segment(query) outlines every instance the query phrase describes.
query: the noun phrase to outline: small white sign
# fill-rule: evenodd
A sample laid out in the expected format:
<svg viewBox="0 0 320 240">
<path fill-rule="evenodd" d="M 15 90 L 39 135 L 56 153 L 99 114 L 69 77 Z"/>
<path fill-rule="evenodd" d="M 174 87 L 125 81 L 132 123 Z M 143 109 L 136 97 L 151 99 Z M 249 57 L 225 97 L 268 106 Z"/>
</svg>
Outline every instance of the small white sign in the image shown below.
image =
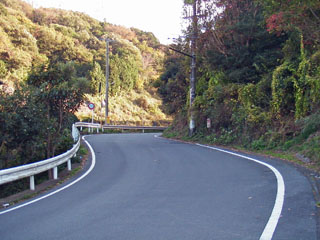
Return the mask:
<svg viewBox="0 0 320 240">
<path fill-rule="evenodd" d="M 207 128 L 211 128 L 211 119 L 209 118 L 207 118 Z"/>
</svg>

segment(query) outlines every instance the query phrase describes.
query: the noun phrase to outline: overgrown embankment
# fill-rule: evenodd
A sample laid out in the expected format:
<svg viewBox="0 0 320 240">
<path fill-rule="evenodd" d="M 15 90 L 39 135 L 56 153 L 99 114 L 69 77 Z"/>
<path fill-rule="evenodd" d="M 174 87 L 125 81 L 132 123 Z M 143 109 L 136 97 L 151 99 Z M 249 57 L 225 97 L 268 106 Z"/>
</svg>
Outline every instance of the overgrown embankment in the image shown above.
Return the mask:
<svg viewBox="0 0 320 240">
<path fill-rule="evenodd" d="M 259 138 L 250 140 L 248 135 L 239 136 L 236 132 L 223 130 L 220 132 L 212 133 L 210 129 L 198 129 L 195 135 L 191 137 L 188 134 L 188 128 L 177 123 L 164 132 L 164 137 L 173 138 L 189 141 L 221 146 L 231 147 L 241 150 L 245 150 L 267 155 L 295 162 L 308 168 L 320 172 L 320 114 L 319 112 L 305 118 L 301 119 L 293 124 L 283 126 L 278 129 L 270 130 L 262 135 Z"/>
<path fill-rule="evenodd" d="M 256 151 L 273 152 L 278 156 L 290 155 L 293 160 L 301 161 L 319 170 L 320 164 L 320 137 L 320 36 L 318 31 L 320 11 L 320 1 L 289 1 L 285 2 L 252 0 L 238 1 L 199 1 L 197 3 L 197 12 L 205 12 L 206 15 L 198 18 L 197 26 L 192 22 L 186 30 L 188 37 L 197 31 L 197 69 L 196 96 L 191 109 L 189 99 L 190 59 L 177 53 L 168 53 L 165 62 L 165 71 L 156 83 L 163 98 L 168 112 L 175 114 L 175 121 L 171 128 L 167 131 L 166 135 L 214 144 L 239 147 Z M 179 39 L 173 47 L 183 52 L 188 52 L 192 38 Z M 192 138 L 188 138 L 188 128 L 191 111 L 195 117 L 196 131 Z M 191 1 L 185 1 L 186 12 L 194 6 Z M 211 127 L 207 129 L 207 119 L 211 119 Z"/>
</svg>

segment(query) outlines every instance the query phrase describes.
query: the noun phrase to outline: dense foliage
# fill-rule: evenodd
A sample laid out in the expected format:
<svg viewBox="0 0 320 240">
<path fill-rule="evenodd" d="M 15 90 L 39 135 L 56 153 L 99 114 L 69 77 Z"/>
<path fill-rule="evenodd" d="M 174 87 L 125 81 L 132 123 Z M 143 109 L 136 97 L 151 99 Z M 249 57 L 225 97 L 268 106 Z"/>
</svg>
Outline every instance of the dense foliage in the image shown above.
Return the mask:
<svg viewBox="0 0 320 240">
<path fill-rule="evenodd" d="M 65 64 L 64 63 L 45 65 L 31 73 L 26 83 L 16 85 L 15 91 L 9 94 L 5 91 L 0 91 L 0 107 L 1 111 L 0 116 L 0 143 L 0 156 L 1 168 L 5 168 L 28 163 L 51 157 L 67 150 L 72 146 L 72 141 L 70 137 L 71 124 L 75 121 L 74 112 L 84 100 L 84 95 L 89 89 L 89 83 L 87 79 L 78 77 L 73 61 Z"/>
<path fill-rule="evenodd" d="M 102 70 L 100 77 L 105 71 L 105 49 L 106 45 L 104 39 L 108 37 L 116 41 L 111 46 L 110 60 L 111 78 L 113 82 L 110 86 L 112 94 L 118 94 L 123 90 L 127 90 L 137 88 L 141 88 L 150 81 L 150 76 L 158 72 L 156 64 L 161 63 L 162 53 L 159 49 L 159 43 L 152 33 L 148 33 L 134 28 L 130 29 L 119 26 L 115 26 L 104 22 L 100 22 L 82 13 L 67 11 L 59 9 L 34 9 L 25 2 L 18 0 L 9 1 L 5 0 L 0 0 L 0 11 L 1 15 L 0 22 L 0 54 L 1 60 L 0 64 L 1 76 L 3 71 L 8 71 L 4 77 L 6 81 L 10 82 L 25 79 L 29 71 L 33 67 L 46 63 L 48 60 L 53 63 L 60 62 L 73 61 L 82 65 L 82 71 L 86 73 L 85 77 L 90 78 L 89 72 L 100 67 Z"/>
<path fill-rule="evenodd" d="M 0 0 L 0 79 L 1 83 L 0 90 L 0 169 L 36 161 L 53 156 L 66 150 L 71 144 L 70 135 L 71 123 L 76 120 L 75 114 L 89 98 L 98 106 L 105 93 L 106 51 L 106 43 L 104 39 L 109 38 L 115 40 L 110 45 L 110 97 L 133 94 L 130 91 L 141 91 L 155 80 L 159 74 L 164 54 L 159 46 L 159 42 L 152 33 L 145 32 L 135 28 L 129 29 L 96 20 L 83 13 L 69 11 L 58 9 L 32 8 L 32 6 L 21 0 Z M 148 110 L 157 111 L 147 100 L 143 99 Z"/>
<path fill-rule="evenodd" d="M 197 133 L 195 137 L 211 143 L 226 144 L 238 144 L 251 148 L 259 149 L 280 148 L 290 141 L 297 138 L 306 129 L 312 129 L 302 138 L 307 142 L 317 141 L 318 146 L 311 150 L 303 150 L 295 145 L 295 149 L 314 160 L 319 160 L 319 138 L 319 125 L 309 119 L 318 119 L 320 112 L 320 59 L 319 26 L 320 8 L 319 1 L 262 1 L 246 0 L 242 1 L 232 0 L 196 0 L 198 8 L 197 30 L 192 22 L 186 30 L 187 39 L 182 39 L 174 46 L 187 53 L 195 30 L 197 34 L 197 80 L 195 104 L 191 110 L 196 112 L 197 118 Z M 189 83 L 190 60 L 184 56 L 171 53 L 167 57 L 167 66 L 158 83 L 169 108 L 177 113 L 176 123 L 173 127 L 172 134 L 184 135 L 188 132 L 186 123 L 190 112 L 187 102 L 168 97 L 174 94 L 188 97 Z M 195 1 L 185 1 L 185 10 L 187 14 Z M 207 117 L 211 119 L 212 125 L 210 129 L 206 128 Z M 176 94 L 172 87 L 180 93 Z"/>
</svg>

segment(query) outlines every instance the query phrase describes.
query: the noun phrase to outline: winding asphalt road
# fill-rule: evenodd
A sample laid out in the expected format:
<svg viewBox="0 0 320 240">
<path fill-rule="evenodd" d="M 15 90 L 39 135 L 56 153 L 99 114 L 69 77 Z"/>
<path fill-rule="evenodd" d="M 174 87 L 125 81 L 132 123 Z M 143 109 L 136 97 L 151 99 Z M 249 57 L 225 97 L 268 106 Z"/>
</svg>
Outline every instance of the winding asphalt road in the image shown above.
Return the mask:
<svg viewBox="0 0 320 240">
<path fill-rule="evenodd" d="M 0 240 L 48 240 L 52 239 L 67 240 L 111 240 L 115 239 L 124 240 L 222 240 L 261 239 L 306 240 L 317 239 L 317 212 L 311 186 L 307 178 L 293 167 L 278 160 L 260 157 L 246 158 L 202 146 L 167 140 L 151 134 L 111 134 L 86 136 L 95 153 L 86 174 L 81 180 L 63 190 L 32 204 L 7 212 L 0 212 Z M 274 171 L 280 172 L 277 177 Z M 285 191 L 284 196 L 280 191 Z"/>
</svg>

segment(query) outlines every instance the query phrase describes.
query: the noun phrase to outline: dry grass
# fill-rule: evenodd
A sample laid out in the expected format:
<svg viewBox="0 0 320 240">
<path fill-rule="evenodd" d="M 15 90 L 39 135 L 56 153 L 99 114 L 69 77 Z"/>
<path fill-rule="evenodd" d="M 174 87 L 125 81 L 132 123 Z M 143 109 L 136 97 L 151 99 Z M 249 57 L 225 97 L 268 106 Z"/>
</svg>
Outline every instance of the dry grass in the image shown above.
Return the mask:
<svg viewBox="0 0 320 240">
<path fill-rule="evenodd" d="M 111 122 L 137 122 L 141 124 L 147 125 L 151 125 L 155 122 L 164 121 L 171 121 L 172 117 L 165 114 L 161 109 L 162 102 L 158 96 L 151 91 L 143 90 L 139 90 L 139 92 L 131 91 L 127 93 L 122 95 L 109 97 L 109 115 Z M 96 107 L 94 111 L 95 113 L 94 120 L 97 122 L 104 122 L 105 111 L 104 107 L 101 107 L 101 101 L 103 97 L 86 95 L 88 102 L 93 102 Z M 76 114 L 81 121 L 85 121 L 91 119 L 92 113 L 85 104 L 80 109 Z"/>
</svg>

